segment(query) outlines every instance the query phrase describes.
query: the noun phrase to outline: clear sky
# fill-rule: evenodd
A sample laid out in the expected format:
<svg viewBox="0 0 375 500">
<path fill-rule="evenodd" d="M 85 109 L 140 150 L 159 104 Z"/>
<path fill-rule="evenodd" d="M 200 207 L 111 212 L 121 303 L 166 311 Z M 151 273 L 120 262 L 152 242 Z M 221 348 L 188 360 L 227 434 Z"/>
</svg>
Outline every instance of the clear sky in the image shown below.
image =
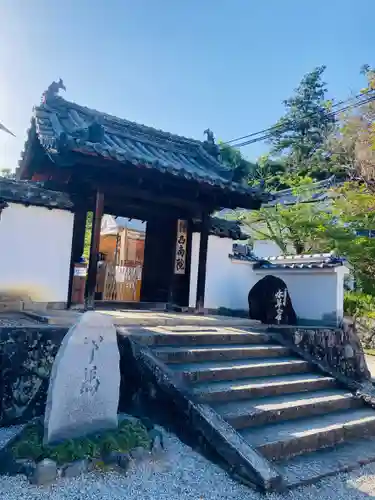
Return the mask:
<svg viewBox="0 0 375 500">
<path fill-rule="evenodd" d="M 203 139 L 203 130 L 209 126 L 218 138 L 227 140 L 271 126 L 283 114 L 282 100 L 290 95 L 304 74 L 320 64 L 327 65 L 326 79 L 329 85 L 330 95 L 342 100 L 352 91 L 357 92 L 364 83 L 358 69 L 365 63 L 375 66 L 375 0 L 184 0 L 0 0 L 0 120 L 17 135 L 16 139 L 4 133 L 0 134 L 0 167 L 15 168 L 22 150 L 33 107 L 40 102 L 41 94 L 52 81 L 62 77 L 67 88 L 66 98 L 102 111 L 176 133 Z M 246 156 L 253 159 L 266 150 L 266 145 L 258 144 L 244 149 Z"/>
</svg>

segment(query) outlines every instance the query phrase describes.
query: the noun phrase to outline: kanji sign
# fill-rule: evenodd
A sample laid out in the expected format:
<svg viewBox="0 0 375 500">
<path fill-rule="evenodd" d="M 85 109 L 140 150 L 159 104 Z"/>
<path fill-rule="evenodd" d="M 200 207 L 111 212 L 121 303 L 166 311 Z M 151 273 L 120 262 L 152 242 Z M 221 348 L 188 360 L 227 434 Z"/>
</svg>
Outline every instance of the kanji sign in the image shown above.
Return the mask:
<svg viewBox="0 0 375 500">
<path fill-rule="evenodd" d="M 174 274 L 185 274 L 186 268 L 186 259 L 187 237 L 187 221 L 183 220 L 178 220 L 177 223 L 176 251 L 175 255 L 175 259 Z"/>
</svg>

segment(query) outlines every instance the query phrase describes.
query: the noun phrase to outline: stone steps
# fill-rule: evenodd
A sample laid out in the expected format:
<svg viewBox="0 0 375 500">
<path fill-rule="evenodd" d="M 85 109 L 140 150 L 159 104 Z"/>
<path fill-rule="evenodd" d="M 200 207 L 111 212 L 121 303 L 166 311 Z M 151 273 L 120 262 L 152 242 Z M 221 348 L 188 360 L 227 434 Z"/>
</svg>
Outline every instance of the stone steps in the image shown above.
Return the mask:
<svg viewBox="0 0 375 500">
<path fill-rule="evenodd" d="M 254 427 L 284 421 L 293 420 L 309 416 L 322 415 L 348 409 L 363 407 L 363 403 L 355 397 L 352 393 L 337 389 L 331 390 L 282 395 L 275 397 L 270 397 L 225 403 L 214 405 L 215 410 L 236 429 L 242 429 L 248 427 Z"/>
<path fill-rule="evenodd" d="M 367 406 L 349 391 L 339 387 L 333 377 L 321 373 L 263 332 L 235 331 L 226 328 L 194 331 L 194 327 L 175 329 L 164 335 L 158 332 L 151 348 L 153 352 L 176 376 L 176 380 L 183 380 L 194 402 L 209 406 L 229 424 L 238 437 L 240 447 L 241 439 L 279 471 L 286 485 L 290 487 L 315 481 L 322 477 L 355 468 L 362 463 L 375 462 L 375 410 Z"/>
<path fill-rule="evenodd" d="M 285 376 L 252 378 L 234 381 L 199 384 L 192 387 L 192 392 L 199 402 L 210 403 L 262 397 L 299 392 L 303 392 L 326 389 L 335 387 L 335 380 L 331 377 L 315 374 L 299 374 Z"/>
<path fill-rule="evenodd" d="M 375 411 L 370 408 L 360 408 L 331 414 L 271 425 L 267 425 L 261 428 L 248 428 L 241 431 L 241 435 L 253 446 L 267 458 L 273 461 L 292 457 L 304 453 L 317 450 L 322 448 L 335 446 L 347 440 L 360 438 L 369 435 L 375 434 Z"/>
<path fill-rule="evenodd" d="M 259 344 L 259 345 L 240 344 L 238 345 L 226 345 L 220 346 L 216 345 L 194 346 L 172 347 L 171 346 L 154 348 L 154 352 L 158 358 L 167 363 L 182 363 L 227 360 L 246 359 L 255 357 L 260 358 L 266 358 L 282 356 L 286 356 L 291 353 L 286 347 L 278 345 Z"/>
<path fill-rule="evenodd" d="M 152 346 L 182 347 L 195 346 L 231 345 L 242 344 L 267 344 L 272 342 L 268 334 L 261 332 L 249 332 L 244 334 L 235 330 L 231 331 L 217 328 L 207 329 L 209 328 L 193 329 L 186 327 L 182 329 L 169 328 L 169 329 L 161 327 L 156 329 L 155 333 L 152 338 Z"/>
<path fill-rule="evenodd" d="M 375 461 L 375 441 L 374 437 L 368 437 L 365 439 L 359 439 L 344 443 L 339 445 L 287 459 L 287 460 L 275 462 L 276 467 L 280 472 L 287 487 L 292 488 L 308 484 L 312 484 L 325 477 L 332 476 L 342 472 L 348 472 L 361 466 Z"/>
<path fill-rule="evenodd" d="M 232 380 L 236 380 L 251 377 L 274 376 L 278 375 L 308 372 L 310 368 L 309 363 L 301 359 L 288 357 L 290 358 L 280 358 L 240 360 L 213 362 L 192 363 L 171 365 L 171 368 L 177 373 L 182 375 L 184 379 L 192 383 L 201 382 Z"/>
</svg>

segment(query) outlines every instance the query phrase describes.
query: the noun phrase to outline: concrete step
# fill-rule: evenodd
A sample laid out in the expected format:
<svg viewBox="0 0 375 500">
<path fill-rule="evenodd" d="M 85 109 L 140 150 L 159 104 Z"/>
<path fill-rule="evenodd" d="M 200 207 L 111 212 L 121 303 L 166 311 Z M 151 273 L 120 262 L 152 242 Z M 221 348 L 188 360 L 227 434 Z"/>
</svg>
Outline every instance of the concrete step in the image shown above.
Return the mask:
<svg viewBox="0 0 375 500">
<path fill-rule="evenodd" d="M 237 429 L 242 429 L 248 427 L 252 427 L 311 416 L 322 415 L 339 411 L 344 410 L 363 407 L 363 402 L 359 399 L 354 397 L 352 393 L 339 389 L 335 390 L 331 390 L 292 394 L 285 394 L 281 396 L 246 400 L 214 405 L 214 409 L 229 423 Z"/>
<path fill-rule="evenodd" d="M 365 407 L 361 409 L 356 409 L 310 418 L 305 418 L 300 420 L 255 428 L 248 428 L 241 431 L 242 436 L 264 456 L 270 460 L 281 460 L 328 447 L 332 447 L 347 441 L 363 438 L 375 434 L 375 410 Z"/>
<path fill-rule="evenodd" d="M 309 363 L 301 359 L 291 358 L 269 358 L 265 359 L 257 359 L 209 362 L 181 364 L 174 364 L 170 367 L 177 373 L 182 374 L 185 379 L 191 383 L 210 381 L 233 380 L 250 377 L 274 376 L 279 375 L 297 373 L 305 373 L 309 371 L 310 367 Z"/>
<path fill-rule="evenodd" d="M 185 363 L 209 361 L 219 361 L 252 358 L 266 358 L 284 356 L 290 355 L 290 352 L 286 347 L 279 345 L 270 345 L 264 344 L 257 345 L 242 344 L 238 345 L 219 345 L 194 346 L 178 347 L 157 347 L 153 349 L 155 355 L 164 362 L 169 363 Z"/>
<path fill-rule="evenodd" d="M 292 375 L 272 377 L 266 377 L 252 378 L 235 381 L 203 383 L 193 386 L 192 391 L 197 401 L 210 403 L 232 401 L 251 398 L 273 396 L 284 394 L 300 392 L 308 392 L 332 388 L 336 385 L 335 379 L 331 377 L 314 374 L 300 375 Z"/>
<path fill-rule="evenodd" d="M 325 477 L 334 475 L 341 472 L 348 472 L 358 467 L 375 461 L 375 438 L 369 438 L 357 440 L 303 455 L 294 457 L 288 460 L 274 463 L 280 472 L 287 486 L 291 488 L 307 484 L 312 484 Z"/>
<path fill-rule="evenodd" d="M 168 329 L 164 334 L 163 330 L 167 328 L 160 328 L 161 334 L 157 331 L 152 338 L 152 345 L 157 346 L 206 346 L 221 345 L 267 344 L 273 342 L 268 334 L 261 332 L 254 332 L 230 331 L 229 329 L 207 328 L 199 328 L 195 327 L 193 330 L 188 328 L 176 330 L 172 328 Z"/>
</svg>

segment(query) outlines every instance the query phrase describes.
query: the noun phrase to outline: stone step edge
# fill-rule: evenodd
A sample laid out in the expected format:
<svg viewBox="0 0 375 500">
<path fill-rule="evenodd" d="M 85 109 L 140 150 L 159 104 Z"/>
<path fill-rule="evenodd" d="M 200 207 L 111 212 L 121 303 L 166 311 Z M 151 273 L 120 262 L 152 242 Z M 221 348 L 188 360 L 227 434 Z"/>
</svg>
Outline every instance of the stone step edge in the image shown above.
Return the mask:
<svg viewBox="0 0 375 500">
<path fill-rule="evenodd" d="M 371 436 L 375 431 L 375 420 L 369 421 L 365 418 L 363 422 L 358 420 L 348 424 L 338 424 L 319 429 L 312 433 L 298 436 L 298 437 L 290 435 L 288 439 L 281 439 L 277 441 L 268 442 L 257 445 L 253 444 L 254 448 L 256 449 L 270 460 L 281 460 L 284 458 L 290 458 L 312 452 L 339 445 L 354 439 L 360 439 L 370 435 L 369 430 L 369 425 L 371 428 Z M 285 449 L 289 450 L 288 455 L 284 457 L 279 453 L 285 453 Z M 313 442 L 308 449 L 307 447 L 311 440 Z M 280 450 L 278 452 L 278 456 L 276 456 L 276 450 Z M 298 446 L 302 449 L 297 450 Z"/>
<path fill-rule="evenodd" d="M 281 407 L 276 404 L 272 407 L 267 409 L 258 409 L 254 407 L 253 412 L 245 411 L 236 414 L 232 412 L 227 413 L 220 411 L 220 407 L 225 405 L 220 403 L 215 410 L 236 429 L 242 429 L 274 424 L 288 420 L 297 420 L 311 416 L 315 417 L 321 415 L 322 407 L 325 410 L 323 415 L 349 409 L 360 408 L 364 403 L 348 392 L 346 397 L 338 399 L 327 399 L 315 402 L 310 402 L 301 400 L 297 401 L 292 401 L 290 405 Z M 244 401 L 238 401 L 239 406 Z"/>
<path fill-rule="evenodd" d="M 149 333 L 143 332 L 143 334 L 138 336 L 137 341 L 140 344 L 157 348 L 160 347 L 204 347 L 210 345 L 220 346 L 221 345 L 228 345 L 233 346 L 246 344 L 247 345 L 266 344 L 276 344 L 265 331 L 236 333 L 230 331 L 223 333 L 196 333 L 192 332 L 176 333 Z M 125 329 L 122 327 L 117 327 L 118 332 Z"/>
<path fill-rule="evenodd" d="M 285 394 L 309 392 L 316 390 L 323 390 L 326 388 L 330 388 L 335 387 L 336 384 L 334 378 L 322 376 L 320 377 L 307 380 L 299 379 L 294 380 L 289 383 L 285 384 L 285 380 L 279 381 L 279 383 L 271 385 L 257 384 L 251 384 L 249 383 L 247 387 L 243 385 L 244 380 L 252 381 L 252 378 L 242 380 L 242 383 L 238 389 L 230 385 L 228 380 L 228 388 L 222 388 L 216 391 L 199 391 L 200 387 L 196 386 L 192 391 L 196 398 L 202 401 L 202 399 L 208 396 L 211 401 L 215 401 L 214 397 L 221 397 L 221 395 L 225 395 L 230 396 L 229 400 L 233 401 L 237 400 L 247 399 L 251 397 L 258 398 L 263 396 L 259 395 L 260 392 L 266 393 L 275 388 L 285 388 L 286 390 L 276 394 Z M 317 385 L 320 387 L 315 389 L 312 387 L 305 389 L 306 385 L 313 386 Z M 302 385 L 301 389 L 295 387 L 295 386 Z M 257 393 L 257 395 L 251 396 L 249 395 L 253 393 Z M 222 384 L 226 382 L 218 382 L 217 385 Z M 264 379 L 268 377 L 260 377 Z M 269 378 L 272 380 L 273 376 Z M 283 377 L 288 378 L 288 376 Z"/>
<path fill-rule="evenodd" d="M 258 344 L 253 345 L 249 344 L 243 345 L 236 345 L 211 346 L 171 347 L 157 347 L 153 348 L 155 355 L 169 364 L 175 363 L 182 364 L 188 362 L 197 362 L 227 360 L 235 360 L 251 358 L 260 358 L 271 357 L 288 356 L 290 352 L 287 348 L 278 345 Z"/>
<path fill-rule="evenodd" d="M 185 380 L 191 384 L 207 382 L 223 382 L 228 381 L 239 382 L 243 380 L 251 378 L 266 377 L 270 379 L 276 376 L 302 374 L 311 371 L 310 365 L 305 360 L 293 360 L 282 363 L 276 361 L 280 358 L 275 357 L 275 363 L 259 364 L 252 363 L 235 366 L 228 366 L 218 369 L 194 369 L 194 366 L 190 369 L 179 369 L 179 363 L 170 363 L 176 373 L 181 373 Z M 202 364 L 198 362 L 195 364 Z"/>
<path fill-rule="evenodd" d="M 285 486 L 281 476 L 275 467 L 248 443 L 208 405 L 196 403 L 192 400 L 188 391 L 175 376 L 168 366 L 155 356 L 149 348 L 141 345 L 131 339 L 133 355 L 139 364 L 140 369 L 149 377 L 151 376 L 154 381 L 163 392 L 171 397 L 178 408 L 189 419 L 190 423 L 210 444 L 225 461 L 228 471 L 233 478 L 249 486 L 266 491 L 285 491 Z"/>
<path fill-rule="evenodd" d="M 361 439 L 344 443 L 340 445 L 309 453 L 283 461 L 275 462 L 275 467 L 279 470 L 289 490 L 300 486 L 314 484 L 324 478 L 336 475 L 339 473 L 349 472 L 367 464 L 375 462 L 375 453 L 374 449 L 375 441 L 369 446 L 369 439 Z M 293 466 L 300 470 L 307 472 L 312 472 L 304 477 L 293 472 Z M 345 459 L 343 456 L 348 449 L 353 458 Z"/>
</svg>

